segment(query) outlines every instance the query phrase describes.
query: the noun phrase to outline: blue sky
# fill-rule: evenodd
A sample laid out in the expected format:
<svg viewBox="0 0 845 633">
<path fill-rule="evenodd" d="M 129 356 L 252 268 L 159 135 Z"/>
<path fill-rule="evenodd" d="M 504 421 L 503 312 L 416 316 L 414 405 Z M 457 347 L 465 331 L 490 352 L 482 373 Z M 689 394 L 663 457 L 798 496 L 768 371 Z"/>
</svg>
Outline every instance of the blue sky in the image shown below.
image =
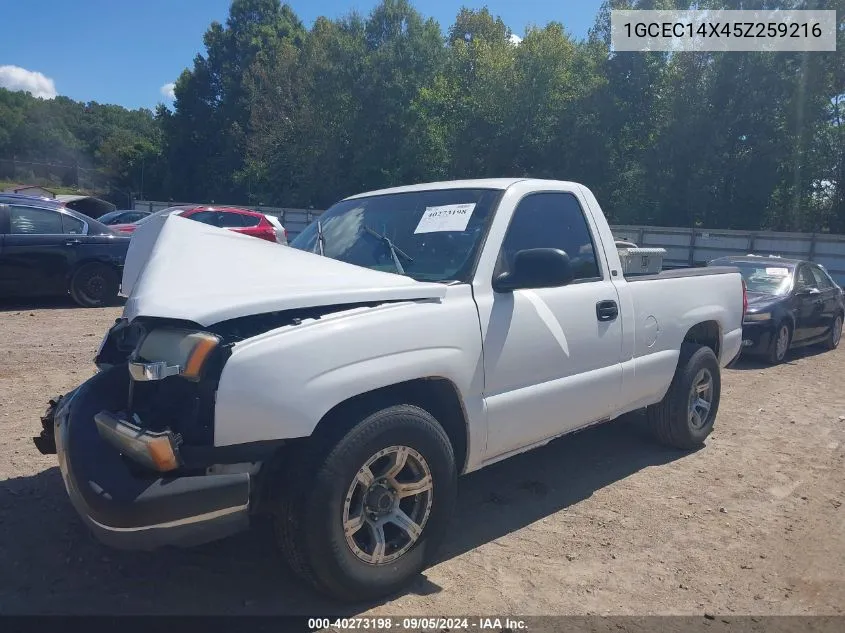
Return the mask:
<svg viewBox="0 0 845 633">
<path fill-rule="evenodd" d="M 16 89 L 28 89 L 39 96 L 64 95 L 77 100 L 119 104 L 130 108 L 153 107 L 159 102 L 168 102 L 162 87 L 175 80 L 184 68 L 190 66 L 196 53 L 203 52 L 202 35 L 213 20 L 225 22 L 231 0 L 1 0 L 4 27 L 0 39 L 0 86 Z M 445 32 L 462 5 L 474 8 L 488 7 L 494 15 L 499 15 L 518 36 L 530 25 L 543 25 L 550 21 L 560 21 L 576 37 L 583 38 L 593 23 L 601 0 L 492 0 L 476 2 L 472 0 L 417 0 L 413 3 L 420 12 L 437 20 Z M 338 17 L 354 9 L 365 15 L 377 4 L 377 0 L 292 0 L 288 2 L 308 27 L 317 16 Z"/>
</svg>

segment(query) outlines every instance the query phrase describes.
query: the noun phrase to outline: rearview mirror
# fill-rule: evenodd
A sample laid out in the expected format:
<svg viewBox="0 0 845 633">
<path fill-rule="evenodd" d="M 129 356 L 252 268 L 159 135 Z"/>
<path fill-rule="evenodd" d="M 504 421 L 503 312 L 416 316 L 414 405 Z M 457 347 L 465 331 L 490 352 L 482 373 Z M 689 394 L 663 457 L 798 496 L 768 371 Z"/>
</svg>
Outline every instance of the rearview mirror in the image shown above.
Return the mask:
<svg viewBox="0 0 845 633">
<path fill-rule="evenodd" d="M 574 279 L 574 275 L 569 257 L 564 250 L 550 248 L 522 249 L 515 254 L 511 272 L 502 273 L 493 279 L 493 289 L 497 292 L 508 292 L 519 289 L 554 287 L 566 285 Z"/>
</svg>

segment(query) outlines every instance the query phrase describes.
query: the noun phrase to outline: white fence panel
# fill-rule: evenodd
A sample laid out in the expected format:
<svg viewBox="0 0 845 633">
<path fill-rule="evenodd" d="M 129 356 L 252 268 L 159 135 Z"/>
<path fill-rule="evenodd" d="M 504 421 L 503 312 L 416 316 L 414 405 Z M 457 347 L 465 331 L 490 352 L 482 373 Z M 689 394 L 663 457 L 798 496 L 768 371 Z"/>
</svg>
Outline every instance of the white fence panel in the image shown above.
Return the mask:
<svg viewBox="0 0 845 633">
<path fill-rule="evenodd" d="M 665 267 L 690 266 L 702 266 L 719 257 L 744 254 L 775 255 L 811 260 L 825 267 L 840 285 L 845 285 L 845 235 L 703 229 L 630 225 L 611 226 L 615 239 L 634 242 L 643 247 L 662 247 L 667 251 L 664 261 Z M 323 210 L 240 205 L 233 205 L 277 216 L 288 231 L 289 239 L 293 239 L 321 214 Z M 155 211 L 169 207 L 204 203 L 192 203 L 149 201 L 136 201 L 134 208 Z"/>
</svg>

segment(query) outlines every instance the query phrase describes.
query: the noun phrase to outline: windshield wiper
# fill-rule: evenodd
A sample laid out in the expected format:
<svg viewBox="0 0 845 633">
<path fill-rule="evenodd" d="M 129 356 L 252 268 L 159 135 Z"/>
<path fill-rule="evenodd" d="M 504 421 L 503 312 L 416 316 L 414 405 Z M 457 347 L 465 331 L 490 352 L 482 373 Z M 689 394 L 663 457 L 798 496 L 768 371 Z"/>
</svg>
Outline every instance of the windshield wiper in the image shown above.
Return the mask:
<svg viewBox="0 0 845 633">
<path fill-rule="evenodd" d="M 400 255 L 408 261 L 413 262 L 413 258 L 394 245 L 391 239 L 384 234 L 379 233 L 371 228 L 365 226 L 364 230 L 378 239 L 384 242 L 388 246 L 396 268 L 399 273 L 404 275 L 405 271 L 399 260 L 398 255 Z"/>
<path fill-rule="evenodd" d="M 324 255 L 324 250 L 325 240 L 322 229 L 322 224 L 319 219 L 317 222 L 317 240 L 316 240 L 313 252 L 319 251 L 320 256 Z"/>
</svg>

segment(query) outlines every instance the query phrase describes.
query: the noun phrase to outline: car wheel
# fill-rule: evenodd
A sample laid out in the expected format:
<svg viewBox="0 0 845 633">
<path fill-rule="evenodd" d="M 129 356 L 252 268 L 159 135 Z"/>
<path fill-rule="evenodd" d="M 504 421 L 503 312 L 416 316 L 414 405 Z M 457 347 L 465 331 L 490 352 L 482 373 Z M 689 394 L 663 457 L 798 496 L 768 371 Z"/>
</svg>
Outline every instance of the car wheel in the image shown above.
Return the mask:
<svg viewBox="0 0 845 633">
<path fill-rule="evenodd" d="M 780 364 L 785 358 L 791 343 L 792 330 L 787 322 L 780 322 L 771 341 L 766 356 L 766 360 L 773 365 Z"/>
<path fill-rule="evenodd" d="M 277 483 L 281 494 L 274 512 L 275 533 L 279 546 L 294 572 L 321 591 L 341 600 L 354 601 L 378 598 L 399 590 L 426 567 L 443 537 L 454 506 L 457 486 L 454 453 L 445 431 L 429 413 L 415 406 L 397 404 L 366 416 L 333 445 L 314 451 L 301 451 Z"/>
<path fill-rule="evenodd" d="M 833 350 L 837 348 L 841 340 L 843 325 L 843 316 L 841 313 L 836 315 L 827 338 L 824 342 L 824 347 L 829 350 Z"/>
<path fill-rule="evenodd" d="M 115 301 L 119 287 L 119 281 L 117 273 L 109 266 L 99 263 L 89 263 L 79 268 L 72 277 L 70 285 L 70 293 L 73 300 L 82 307 L 99 307 L 107 305 Z"/>
<path fill-rule="evenodd" d="M 661 402 L 647 408 L 647 421 L 654 436 L 665 445 L 685 450 L 689 450 L 701 446 L 706 438 L 712 431 L 720 400 L 720 369 L 717 357 L 709 347 L 684 343 L 682 347 L 678 365 L 668 391 Z"/>
</svg>

